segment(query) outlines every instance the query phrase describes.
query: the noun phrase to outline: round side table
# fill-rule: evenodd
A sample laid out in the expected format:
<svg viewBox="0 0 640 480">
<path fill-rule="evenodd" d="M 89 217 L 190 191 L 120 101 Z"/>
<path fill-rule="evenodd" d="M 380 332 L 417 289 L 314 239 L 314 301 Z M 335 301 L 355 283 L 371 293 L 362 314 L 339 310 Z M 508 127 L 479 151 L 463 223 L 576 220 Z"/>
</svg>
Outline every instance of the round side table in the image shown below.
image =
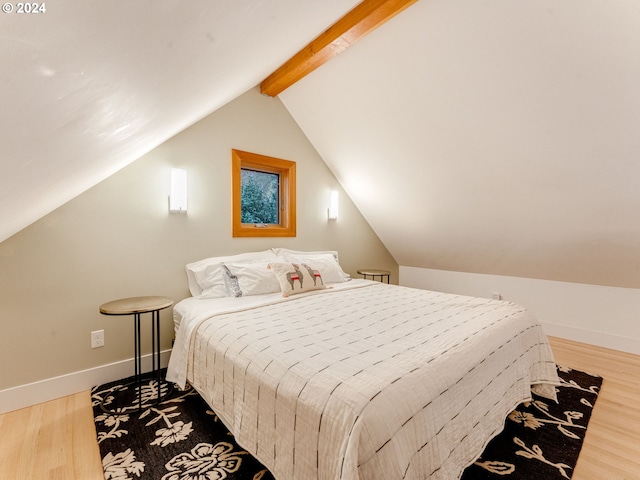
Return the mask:
<svg viewBox="0 0 640 480">
<path fill-rule="evenodd" d="M 390 276 L 391 272 L 387 270 L 371 269 L 361 269 L 357 270 L 357 273 L 364 276 L 363 277 L 365 280 L 370 275 L 375 282 L 376 277 L 380 277 L 380 281 L 383 282 L 383 278 L 386 277 L 386 283 L 389 284 L 390 280 Z"/>
<path fill-rule="evenodd" d="M 100 313 L 106 315 L 134 315 L 134 381 L 127 386 L 135 385 L 135 394 L 131 400 L 131 395 L 127 395 L 123 405 L 108 409 L 104 404 L 104 400 L 101 406 L 102 410 L 108 413 L 126 412 L 157 404 L 172 392 L 173 386 L 161 378 L 160 351 L 160 311 L 173 305 L 173 301 L 169 297 L 157 296 L 141 296 L 114 300 L 99 306 Z M 156 381 L 157 398 L 151 399 L 149 394 L 154 388 L 149 389 L 144 396 L 142 383 L 143 377 L 142 369 L 141 334 L 141 316 L 145 313 L 151 313 L 152 319 L 152 370 L 148 376 Z M 137 406 L 135 401 L 137 395 Z"/>
</svg>

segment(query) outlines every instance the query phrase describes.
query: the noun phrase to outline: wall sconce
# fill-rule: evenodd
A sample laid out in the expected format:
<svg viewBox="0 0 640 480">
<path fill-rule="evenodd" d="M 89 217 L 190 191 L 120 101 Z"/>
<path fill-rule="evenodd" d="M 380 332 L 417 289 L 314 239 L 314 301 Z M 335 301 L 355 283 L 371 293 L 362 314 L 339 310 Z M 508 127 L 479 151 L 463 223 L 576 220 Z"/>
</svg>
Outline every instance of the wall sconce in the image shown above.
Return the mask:
<svg viewBox="0 0 640 480">
<path fill-rule="evenodd" d="M 169 201 L 169 211 L 173 213 L 180 212 L 187 213 L 187 171 L 183 169 L 171 168 L 171 185 Z"/>
<path fill-rule="evenodd" d="M 339 198 L 338 191 L 330 191 L 330 199 L 328 211 L 328 220 L 337 220 L 339 211 Z"/>
</svg>

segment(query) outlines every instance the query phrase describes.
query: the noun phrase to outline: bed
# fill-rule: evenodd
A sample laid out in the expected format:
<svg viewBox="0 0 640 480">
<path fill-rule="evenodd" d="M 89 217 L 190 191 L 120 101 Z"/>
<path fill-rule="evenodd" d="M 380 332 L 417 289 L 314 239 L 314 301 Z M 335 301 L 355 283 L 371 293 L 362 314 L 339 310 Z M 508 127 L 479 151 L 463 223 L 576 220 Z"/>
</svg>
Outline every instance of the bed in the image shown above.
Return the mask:
<svg viewBox="0 0 640 480">
<path fill-rule="evenodd" d="M 525 309 L 509 302 L 447 294 L 349 278 L 340 268 L 337 252 L 295 252 L 282 249 L 196 262 L 186 268 L 192 296 L 175 305 L 176 339 L 166 378 L 183 388 L 189 382 L 204 398 L 245 449 L 261 461 L 278 480 L 321 480 L 456 479 L 503 427 L 507 414 L 523 401 L 531 399 L 531 390 L 553 400 L 558 382 L 553 354 L 537 320 Z M 274 266 L 290 265 L 289 276 L 282 280 Z M 290 292 L 292 275 L 295 287 L 304 280 L 309 290 Z M 264 282 L 276 275 L 278 282 L 265 287 Z"/>
</svg>

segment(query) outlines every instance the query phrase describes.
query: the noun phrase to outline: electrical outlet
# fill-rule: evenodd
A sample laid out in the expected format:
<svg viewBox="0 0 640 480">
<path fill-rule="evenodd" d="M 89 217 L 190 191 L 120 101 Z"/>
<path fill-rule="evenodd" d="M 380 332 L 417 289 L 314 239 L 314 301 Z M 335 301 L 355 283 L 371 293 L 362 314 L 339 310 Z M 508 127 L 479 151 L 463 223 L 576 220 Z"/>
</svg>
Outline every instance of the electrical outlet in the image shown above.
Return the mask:
<svg viewBox="0 0 640 480">
<path fill-rule="evenodd" d="M 497 300 L 501 300 L 503 299 L 501 294 L 499 292 L 495 291 L 492 294 L 492 299 Z"/>
<path fill-rule="evenodd" d="M 104 347 L 105 343 L 104 336 L 104 330 L 99 330 L 97 331 L 92 331 L 91 334 L 91 348 L 95 348 Z"/>
</svg>

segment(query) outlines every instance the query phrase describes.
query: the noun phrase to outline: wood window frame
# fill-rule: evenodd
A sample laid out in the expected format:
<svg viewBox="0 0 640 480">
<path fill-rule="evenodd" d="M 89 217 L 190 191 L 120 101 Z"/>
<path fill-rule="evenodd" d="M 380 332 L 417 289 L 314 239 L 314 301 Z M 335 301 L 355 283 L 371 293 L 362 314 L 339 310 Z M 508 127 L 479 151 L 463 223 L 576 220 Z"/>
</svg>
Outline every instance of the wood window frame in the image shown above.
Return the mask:
<svg viewBox="0 0 640 480">
<path fill-rule="evenodd" d="M 239 150 L 232 149 L 232 197 L 233 237 L 296 237 L 296 162 Z M 278 174 L 280 178 L 279 187 L 279 224 L 260 225 L 251 223 L 241 223 L 241 169 L 248 169 Z"/>
</svg>

